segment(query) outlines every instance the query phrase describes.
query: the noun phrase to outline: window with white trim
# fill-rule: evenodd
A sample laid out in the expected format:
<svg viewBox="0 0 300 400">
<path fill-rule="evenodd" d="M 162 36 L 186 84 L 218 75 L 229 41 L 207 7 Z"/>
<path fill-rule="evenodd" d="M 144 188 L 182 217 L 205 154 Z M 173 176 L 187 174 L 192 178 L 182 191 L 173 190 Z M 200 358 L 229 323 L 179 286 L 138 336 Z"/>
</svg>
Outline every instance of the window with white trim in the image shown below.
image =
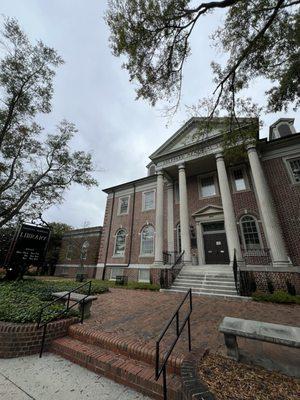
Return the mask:
<svg viewBox="0 0 300 400">
<path fill-rule="evenodd" d="M 242 217 L 240 221 L 243 238 L 244 245 L 246 250 L 260 249 L 261 248 L 260 239 L 257 221 L 254 217 L 249 215 L 246 215 Z"/>
<path fill-rule="evenodd" d="M 89 244 L 89 242 L 87 241 L 85 241 L 82 246 L 81 251 L 81 260 L 85 260 L 87 259 L 87 255 Z"/>
<path fill-rule="evenodd" d="M 69 244 L 67 248 L 66 255 L 66 259 L 70 261 L 72 258 L 74 254 L 73 255 L 74 251 L 74 246 L 71 244 Z"/>
<path fill-rule="evenodd" d="M 146 211 L 155 209 L 155 192 L 154 190 L 150 190 L 152 191 L 143 192 L 143 208 L 142 206 L 143 211 Z"/>
<path fill-rule="evenodd" d="M 114 252 L 114 256 L 124 256 L 125 250 L 126 234 L 126 230 L 124 229 L 119 229 L 116 234 L 115 237 L 115 243 Z"/>
<path fill-rule="evenodd" d="M 288 166 L 290 170 L 290 174 L 293 183 L 300 183 L 300 157 L 298 158 L 287 160 Z"/>
<path fill-rule="evenodd" d="M 142 256 L 153 256 L 154 254 L 154 229 L 152 225 L 147 225 L 142 229 L 141 234 L 141 248 L 140 252 Z"/>
<path fill-rule="evenodd" d="M 115 280 L 116 278 L 116 276 L 123 276 L 124 268 L 118 267 L 112 267 L 111 269 L 110 276 L 110 280 Z"/>
<path fill-rule="evenodd" d="M 200 193 L 201 197 L 211 197 L 217 195 L 217 190 L 216 186 L 215 177 L 214 175 L 209 175 L 211 176 L 201 177 L 199 178 L 200 186 Z"/>
<path fill-rule="evenodd" d="M 138 282 L 140 282 L 149 283 L 150 281 L 150 270 L 148 269 L 139 269 L 138 274 Z"/>
<path fill-rule="evenodd" d="M 237 168 L 232 171 L 232 173 L 235 189 L 235 191 L 242 191 L 247 189 L 247 185 L 244 168 Z"/>
<path fill-rule="evenodd" d="M 118 215 L 123 215 L 128 214 L 129 206 L 129 196 L 123 196 L 125 197 L 120 197 L 119 200 Z"/>
</svg>

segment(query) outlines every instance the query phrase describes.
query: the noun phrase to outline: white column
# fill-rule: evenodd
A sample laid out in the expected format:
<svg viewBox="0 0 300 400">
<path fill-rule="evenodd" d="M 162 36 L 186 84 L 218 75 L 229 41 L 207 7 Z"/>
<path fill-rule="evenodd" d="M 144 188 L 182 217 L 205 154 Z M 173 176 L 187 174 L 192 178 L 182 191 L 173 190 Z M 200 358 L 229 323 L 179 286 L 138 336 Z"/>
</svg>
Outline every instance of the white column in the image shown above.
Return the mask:
<svg viewBox="0 0 300 400">
<path fill-rule="evenodd" d="M 155 236 L 155 258 L 154 263 L 158 265 L 163 265 L 163 208 L 164 186 L 164 182 L 163 173 L 160 169 L 157 173 L 157 182 L 156 205 L 156 213 Z"/>
<path fill-rule="evenodd" d="M 198 257 L 198 261 L 199 265 L 204 265 L 205 263 L 204 249 L 203 232 L 202 226 L 200 222 L 196 221 L 196 229 L 197 239 Z"/>
<path fill-rule="evenodd" d="M 216 159 L 219 183 L 224 215 L 224 221 L 226 234 L 229 253 L 231 263 L 233 262 L 234 254 L 234 249 L 236 249 L 236 254 L 238 262 L 242 263 L 242 257 L 240 244 L 233 204 L 231 195 L 230 190 L 226 168 L 223 156 L 221 153 L 216 154 Z"/>
<path fill-rule="evenodd" d="M 290 264 L 283 239 L 282 233 L 270 190 L 269 189 L 261 163 L 256 149 L 255 144 L 249 144 L 247 147 L 248 156 L 259 205 L 262 219 L 264 224 L 265 231 L 270 248 L 274 266 L 278 266 Z"/>
<path fill-rule="evenodd" d="M 186 178 L 185 167 L 184 162 L 178 166 L 179 170 L 179 190 L 180 212 L 180 221 L 181 243 L 181 249 L 185 251 L 184 256 L 184 261 L 186 264 L 191 263 L 191 251 L 190 232 L 189 221 L 188 206 L 187 189 Z"/>
<path fill-rule="evenodd" d="M 172 256 L 173 255 L 174 249 L 174 193 L 173 191 L 174 187 L 173 183 L 169 182 L 167 186 L 168 191 L 167 192 L 167 199 L 168 203 L 167 212 L 167 232 L 168 248 L 168 252 L 171 252 Z"/>
</svg>

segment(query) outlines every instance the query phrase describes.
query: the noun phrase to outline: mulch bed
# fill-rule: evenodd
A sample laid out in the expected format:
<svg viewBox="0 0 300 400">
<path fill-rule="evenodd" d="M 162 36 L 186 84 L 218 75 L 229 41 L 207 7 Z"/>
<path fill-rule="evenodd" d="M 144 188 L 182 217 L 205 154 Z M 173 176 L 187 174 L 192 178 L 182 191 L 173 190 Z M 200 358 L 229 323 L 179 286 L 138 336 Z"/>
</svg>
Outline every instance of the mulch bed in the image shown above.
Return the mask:
<svg viewBox="0 0 300 400">
<path fill-rule="evenodd" d="M 250 366 L 239 363 L 219 355 L 208 353 L 201 361 L 199 371 L 200 378 L 206 383 L 210 390 L 214 393 L 216 400 L 299 400 L 300 396 L 300 380 L 275 372 L 270 372 L 262 368 L 254 366 Z"/>
</svg>

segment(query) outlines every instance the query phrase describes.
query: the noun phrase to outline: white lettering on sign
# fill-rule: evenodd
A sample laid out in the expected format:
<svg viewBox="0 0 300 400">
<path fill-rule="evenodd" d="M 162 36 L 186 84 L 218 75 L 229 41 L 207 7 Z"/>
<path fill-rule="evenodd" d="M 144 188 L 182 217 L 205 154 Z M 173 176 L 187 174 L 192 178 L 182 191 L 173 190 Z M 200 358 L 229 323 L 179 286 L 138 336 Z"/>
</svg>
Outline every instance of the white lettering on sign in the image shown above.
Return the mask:
<svg viewBox="0 0 300 400">
<path fill-rule="evenodd" d="M 219 246 L 221 245 L 221 241 L 216 241 L 216 245 Z"/>
</svg>

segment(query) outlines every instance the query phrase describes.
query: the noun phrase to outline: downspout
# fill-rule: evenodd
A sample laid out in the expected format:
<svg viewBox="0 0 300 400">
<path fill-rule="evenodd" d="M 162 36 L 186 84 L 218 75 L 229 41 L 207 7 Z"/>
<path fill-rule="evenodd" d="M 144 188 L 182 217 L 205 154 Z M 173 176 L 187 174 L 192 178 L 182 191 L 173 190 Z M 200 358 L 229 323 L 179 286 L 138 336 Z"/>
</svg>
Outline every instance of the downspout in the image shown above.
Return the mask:
<svg viewBox="0 0 300 400">
<path fill-rule="evenodd" d="M 110 218 L 109 228 L 107 241 L 106 250 L 104 265 L 102 275 L 102 279 L 103 281 L 105 277 L 106 265 L 108 256 L 108 252 L 110 239 L 111 233 L 111 229 L 113 214 L 115 198 L 115 191 L 113 191 L 112 206 Z"/>
<path fill-rule="evenodd" d="M 136 186 L 134 182 L 133 187 L 134 187 L 133 198 L 132 215 L 131 221 L 131 225 L 130 240 L 129 254 L 127 267 L 129 267 L 131 261 L 132 247 L 133 230 L 134 222 L 135 203 L 136 190 Z"/>
</svg>

